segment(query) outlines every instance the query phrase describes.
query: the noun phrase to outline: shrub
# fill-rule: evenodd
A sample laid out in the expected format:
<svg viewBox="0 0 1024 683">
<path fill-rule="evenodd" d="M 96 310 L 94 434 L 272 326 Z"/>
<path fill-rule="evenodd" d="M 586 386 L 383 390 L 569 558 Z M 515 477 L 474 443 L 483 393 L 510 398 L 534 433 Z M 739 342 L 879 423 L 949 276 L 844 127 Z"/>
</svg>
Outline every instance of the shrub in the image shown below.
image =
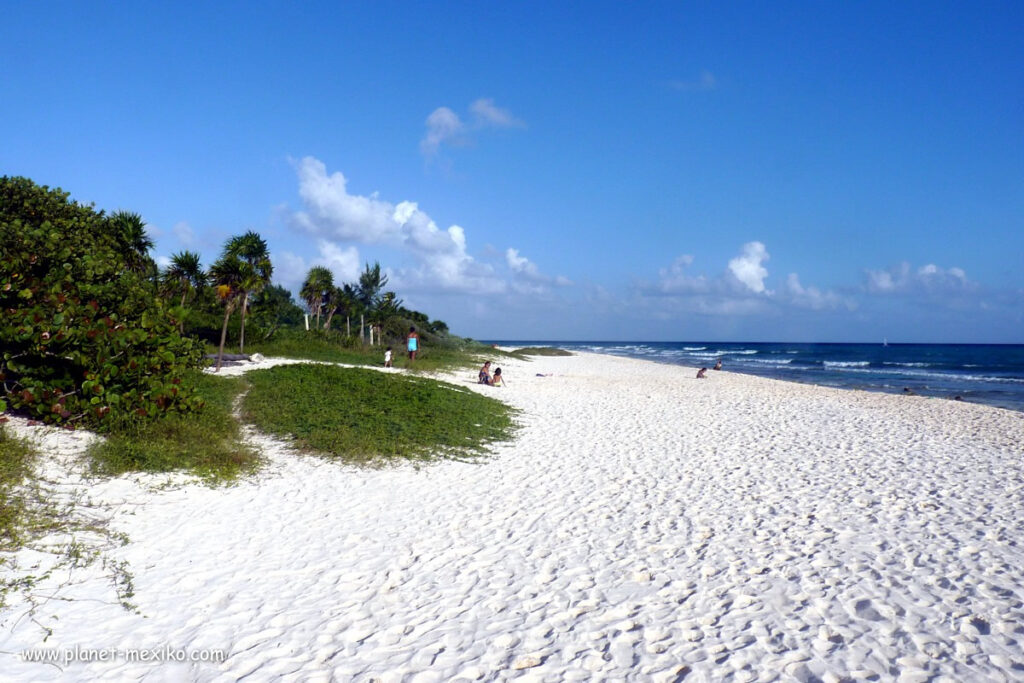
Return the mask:
<svg viewBox="0 0 1024 683">
<path fill-rule="evenodd" d="M 147 274 L 144 233 L 123 228 L 123 223 L 68 199 L 67 193 L 39 186 L 27 179 L 4 177 L 0 179 L 0 341 L 0 411 L 8 406 L 46 422 L 102 427 L 113 414 L 153 416 L 172 410 L 182 411 L 197 407 L 202 402 L 181 382 L 184 371 L 201 363 L 201 348 L 191 340 L 181 338 Z"/>
</svg>

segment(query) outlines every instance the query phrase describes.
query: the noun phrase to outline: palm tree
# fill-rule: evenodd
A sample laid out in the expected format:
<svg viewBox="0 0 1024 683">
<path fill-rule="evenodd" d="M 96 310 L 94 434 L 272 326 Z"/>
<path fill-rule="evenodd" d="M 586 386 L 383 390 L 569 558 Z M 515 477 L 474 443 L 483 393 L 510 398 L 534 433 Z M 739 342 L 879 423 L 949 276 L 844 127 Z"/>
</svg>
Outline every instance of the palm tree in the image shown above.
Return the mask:
<svg viewBox="0 0 1024 683">
<path fill-rule="evenodd" d="M 163 288 L 169 292 L 181 291 L 180 307 L 184 307 L 189 296 L 192 292 L 201 289 L 208 277 L 202 269 L 199 255 L 189 251 L 183 251 L 172 255 L 170 264 L 163 273 Z M 179 332 L 183 332 L 184 318 L 179 321 Z"/>
<path fill-rule="evenodd" d="M 262 239 L 258 233 L 250 231 L 241 236 L 231 237 L 225 246 L 225 254 L 237 257 L 245 266 L 242 279 L 239 285 L 242 297 L 241 308 L 240 353 L 244 353 L 245 321 L 250 296 L 258 293 L 271 282 L 273 270 L 266 241 Z"/>
<path fill-rule="evenodd" d="M 224 303 L 225 312 L 216 368 L 217 372 L 221 367 L 228 324 L 230 316 L 241 301 L 243 292 L 241 286 L 247 275 L 247 264 L 233 254 L 225 253 L 210 267 L 210 278 L 217 287 L 218 298 Z"/>
<path fill-rule="evenodd" d="M 155 244 L 146 231 L 146 224 L 139 213 L 120 210 L 109 215 L 108 221 L 116 238 L 123 244 L 126 250 L 127 269 L 150 276 L 156 273 L 156 264 L 148 253 Z"/>
<path fill-rule="evenodd" d="M 342 288 L 341 293 L 341 307 L 345 314 L 346 320 L 346 336 L 351 338 L 351 323 L 350 325 L 351 316 L 359 309 L 359 302 L 357 288 L 351 284 L 345 283 Z"/>
<path fill-rule="evenodd" d="M 307 304 L 311 314 L 316 315 L 316 328 L 320 329 L 320 316 L 326 294 L 333 289 L 333 275 L 329 269 L 323 266 L 314 266 L 308 273 L 300 291 L 300 295 Z"/>
<path fill-rule="evenodd" d="M 367 262 L 364 272 L 360 275 L 358 289 L 358 297 L 363 309 L 367 312 L 372 314 L 378 303 L 379 292 L 388 283 L 388 275 L 382 275 L 379 262 L 375 262 L 372 268 Z M 364 317 L 361 313 L 360 320 L 360 338 L 364 337 Z"/>
<path fill-rule="evenodd" d="M 377 330 L 377 340 L 380 344 L 384 325 L 388 323 L 395 315 L 403 302 L 397 299 L 395 292 L 388 291 L 384 293 L 378 300 L 377 304 L 374 309 L 370 312 L 371 334 L 371 344 L 373 337 L 373 331 Z"/>
</svg>

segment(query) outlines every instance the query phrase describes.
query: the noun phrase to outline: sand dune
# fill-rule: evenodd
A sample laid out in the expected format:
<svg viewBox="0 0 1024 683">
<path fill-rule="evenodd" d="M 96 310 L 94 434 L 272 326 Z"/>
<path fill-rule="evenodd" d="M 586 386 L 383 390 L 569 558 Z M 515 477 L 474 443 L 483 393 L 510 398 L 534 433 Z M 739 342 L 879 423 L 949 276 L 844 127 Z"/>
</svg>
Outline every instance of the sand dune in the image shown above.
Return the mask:
<svg viewBox="0 0 1024 683">
<path fill-rule="evenodd" d="M 519 437 L 480 462 L 364 470 L 292 453 L 279 442 L 250 432 L 270 461 L 259 476 L 220 490 L 147 475 L 90 483 L 79 477 L 83 436 L 16 424 L 16 430 L 44 443 L 50 473 L 72 491 L 87 486 L 93 512 L 131 540 L 106 554 L 132 568 L 137 612 L 122 609 L 105 570 L 95 565 L 41 583 L 35 593 L 55 595 L 28 619 L 22 602 L 2 613 L 0 668 L 8 681 L 67 679 L 448 681 L 453 679 L 602 680 L 797 680 L 886 679 L 1011 680 L 1024 678 L 1024 464 L 1024 414 L 965 403 L 820 388 L 725 372 L 697 381 L 692 369 L 584 353 L 573 357 L 503 362 L 509 388 L 472 387 L 523 409 Z M 228 654 L 225 662 L 71 662 L 61 666 L 23 662 L 17 654 L 29 648 L 219 648 Z"/>
</svg>

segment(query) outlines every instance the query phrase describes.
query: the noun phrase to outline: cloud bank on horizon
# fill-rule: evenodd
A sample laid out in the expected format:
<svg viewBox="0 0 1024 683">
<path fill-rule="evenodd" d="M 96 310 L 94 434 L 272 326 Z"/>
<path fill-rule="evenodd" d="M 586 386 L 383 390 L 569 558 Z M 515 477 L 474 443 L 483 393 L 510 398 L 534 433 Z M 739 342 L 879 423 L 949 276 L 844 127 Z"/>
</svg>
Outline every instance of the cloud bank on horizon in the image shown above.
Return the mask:
<svg viewBox="0 0 1024 683">
<path fill-rule="evenodd" d="M 326 164 L 313 156 L 291 161 L 297 177 L 301 207 L 284 211 L 284 222 L 295 235 L 315 245 L 316 255 L 301 255 L 287 248 L 278 252 L 280 281 L 295 292 L 310 267 L 320 264 L 331 269 L 337 282 L 355 282 L 366 259 L 360 249 L 381 248 L 392 288 L 417 304 L 431 309 L 433 297 L 440 297 L 486 324 L 489 311 L 523 310 L 540 305 L 544 310 L 569 315 L 583 306 L 597 315 L 631 316 L 665 320 L 692 315 L 756 320 L 800 312 L 804 314 L 852 314 L 871 306 L 871 300 L 902 299 L 959 308 L 1005 305 L 1021 298 L 1019 293 L 987 292 L 960 267 L 925 264 L 915 268 L 906 261 L 886 268 L 863 268 L 859 278 L 836 290 L 803 284 L 797 272 L 788 273 L 771 287 L 770 253 L 766 244 L 756 239 L 740 245 L 719 273 L 694 272 L 695 256 L 684 253 L 659 270 L 653 282 L 640 278 L 625 287 L 610 287 L 591 281 L 576 283 L 566 276 L 546 274 L 516 247 L 470 249 L 471 235 L 458 223 L 442 229 L 414 200 L 389 201 L 376 193 L 365 195 L 350 193 L 348 178 L 340 171 L 328 172 Z"/>
</svg>

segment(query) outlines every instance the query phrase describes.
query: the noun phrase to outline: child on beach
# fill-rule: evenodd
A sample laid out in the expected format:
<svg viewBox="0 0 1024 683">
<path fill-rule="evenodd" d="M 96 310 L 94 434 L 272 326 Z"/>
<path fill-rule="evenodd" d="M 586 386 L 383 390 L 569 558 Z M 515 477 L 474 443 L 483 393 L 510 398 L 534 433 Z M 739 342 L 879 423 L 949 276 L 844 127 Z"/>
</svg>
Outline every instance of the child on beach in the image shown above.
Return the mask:
<svg viewBox="0 0 1024 683">
<path fill-rule="evenodd" d="M 411 326 L 407 341 L 407 348 L 410 361 L 414 361 L 418 350 L 418 335 L 414 326 Z"/>
<path fill-rule="evenodd" d="M 698 372 L 696 376 L 697 379 L 706 378 L 707 367 L 702 367 Z"/>
<path fill-rule="evenodd" d="M 497 368 L 494 373 L 491 384 L 493 386 L 506 386 L 502 377 L 502 372 L 501 368 Z"/>
<path fill-rule="evenodd" d="M 713 368 L 715 370 L 721 370 L 722 368 L 722 362 L 719 358 Z"/>
<path fill-rule="evenodd" d="M 388 346 L 386 349 L 384 356 L 384 367 L 388 367 L 388 368 L 392 367 L 392 347 Z"/>
<path fill-rule="evenodd" d="M 492 385 L 492 381 L 490 373 L 491 361 L 486 361 L 480 370 L 478 374 L 478 384 Z"/>
</svg>

